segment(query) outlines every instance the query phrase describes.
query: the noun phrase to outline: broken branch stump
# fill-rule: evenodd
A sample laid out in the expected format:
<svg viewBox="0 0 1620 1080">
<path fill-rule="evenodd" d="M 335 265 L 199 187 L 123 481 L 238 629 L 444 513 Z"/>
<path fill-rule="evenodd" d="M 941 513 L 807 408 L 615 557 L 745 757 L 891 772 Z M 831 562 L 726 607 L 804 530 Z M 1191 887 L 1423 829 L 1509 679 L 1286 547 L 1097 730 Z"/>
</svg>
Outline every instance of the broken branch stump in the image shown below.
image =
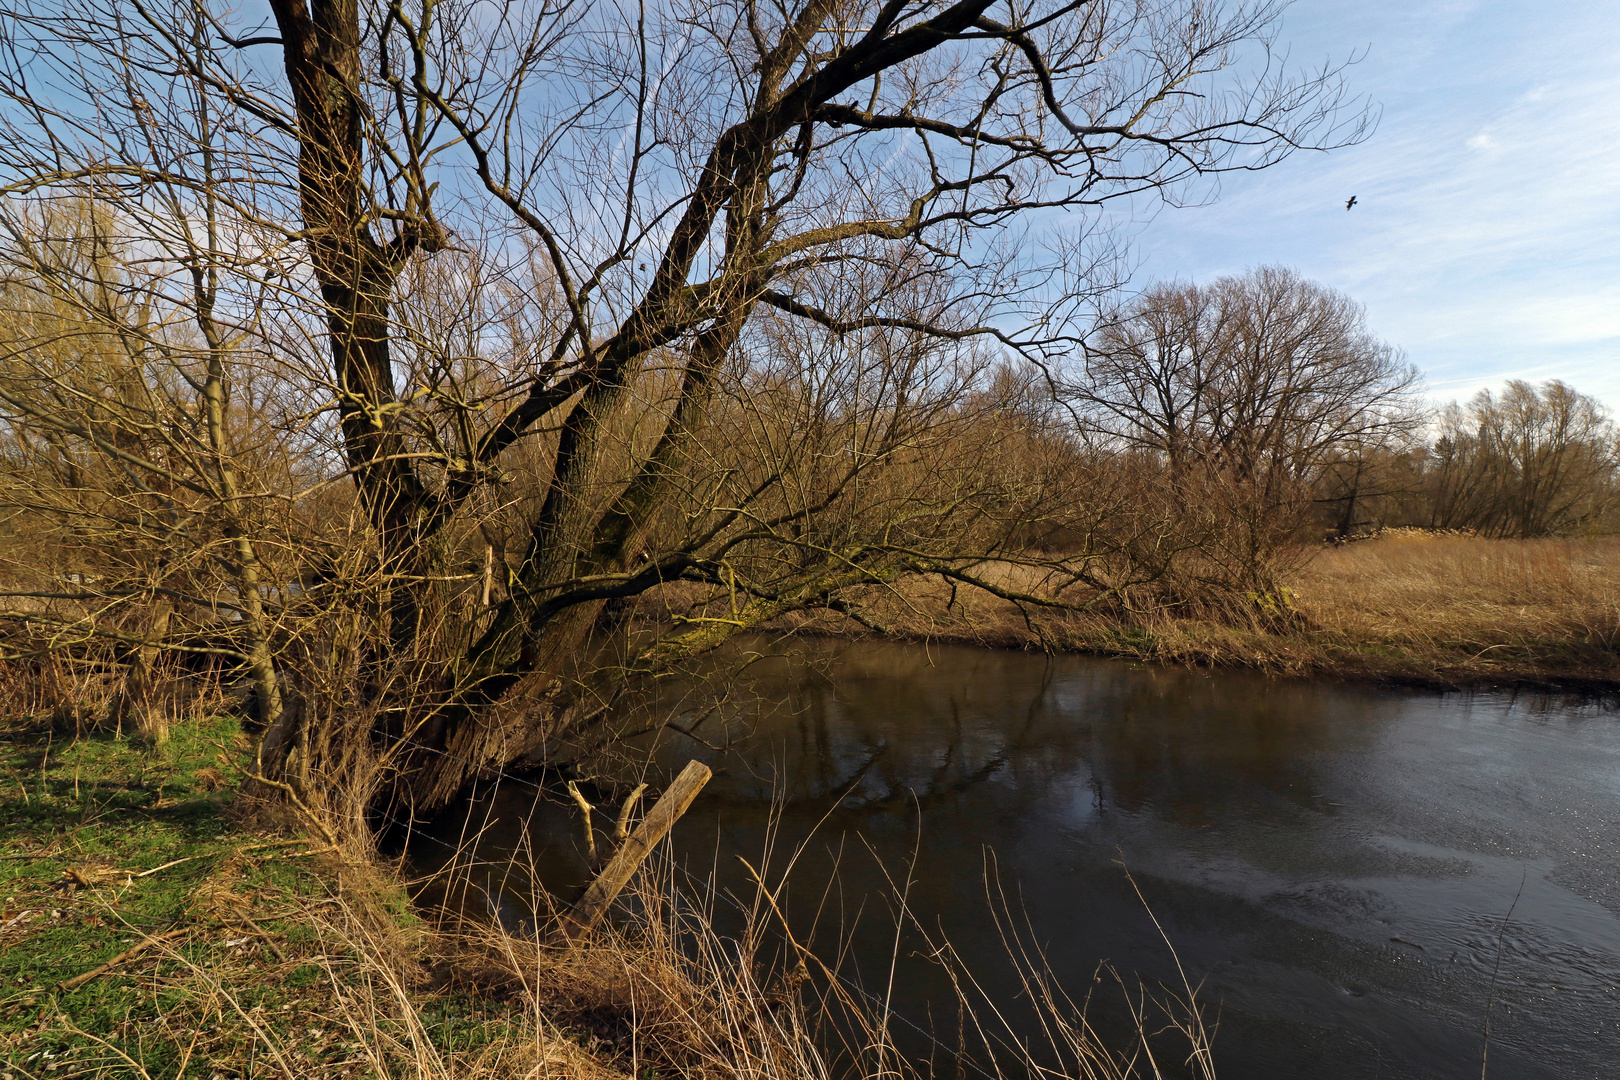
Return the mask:
<svg viewBox="0 0 1620 1080">
<path fill-rule="evenodd" d="M 562 939 L 571 940 L 591 930 L 601 919 L 619 893 L 700 792 L 712 775 L 708 767 L 695 760 L 688 764 L 654 804 L 641 823 L 621 844 L 607 864 L 590 884 L 581 898 L 563 919 L 559 928 Z"/>
</svg>

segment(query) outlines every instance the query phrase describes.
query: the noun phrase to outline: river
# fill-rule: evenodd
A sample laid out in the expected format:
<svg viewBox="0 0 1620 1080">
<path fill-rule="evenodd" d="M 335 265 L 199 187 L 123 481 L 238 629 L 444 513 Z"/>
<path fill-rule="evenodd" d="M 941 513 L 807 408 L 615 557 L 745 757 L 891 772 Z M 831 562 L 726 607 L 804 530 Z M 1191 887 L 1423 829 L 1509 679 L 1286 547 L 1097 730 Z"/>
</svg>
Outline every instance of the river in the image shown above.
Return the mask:
<svg viewBox="0 0 1620 1080">
<path fill-rule="evenodd" d="M 1620 1075 L 1620 713 L 1605 704 L 1536 695 L 1419 693 L 1157 668 L 1089 658 L 860 641 L 797 643 L 797 655 L 759 660 L 724 704 L 700 708 L 671 690 L 656 706 L 698 727 L 663 739 L 650 754 L 665 774 L 691 756 L 710 762 L 717 775 L 674 832 L 674 855 L 701 878 L 716 866 L 722 887 L 742 889 L 735 854 L 758 864 L 769 844 L 774 866 L 801 850 L 784 900 L 801 935 L 817 920 L 823 942 L 847 938 L 846 974 L 886 989 L 899 883 L 916 924 L 947 940 L 1017 1024 L 1019 991 L 995 917 L 1011 913 L 1063 989 L 1079 997 L 1094 989 L 1103 1034 L 1123 1030 L 1117 985 L 1096 975 L 1104 962 L 1134 985 L 1179 987 L 1176 956 L 1213 1022 L 1217 1074 L 1230 1078 L 1478 1078 L 1488 1009 L 1490 1077 L 1607 1079 Z M 576 819 L 568 806 L 536 802 L 533 788 L 509 782 L 470 804 L 472 820 L 485 825 L 479 855 L 496 866 L 527 843 L 551 886 L 564 894 L 584 879 Z M 922 933 L 903 938 L 891 999 L 916 1049 L 955 1030 L 954 1004 Z M 465 827 L 454 815 L 435 824 L 432 840 L 454 839 Z"/>
</svg>

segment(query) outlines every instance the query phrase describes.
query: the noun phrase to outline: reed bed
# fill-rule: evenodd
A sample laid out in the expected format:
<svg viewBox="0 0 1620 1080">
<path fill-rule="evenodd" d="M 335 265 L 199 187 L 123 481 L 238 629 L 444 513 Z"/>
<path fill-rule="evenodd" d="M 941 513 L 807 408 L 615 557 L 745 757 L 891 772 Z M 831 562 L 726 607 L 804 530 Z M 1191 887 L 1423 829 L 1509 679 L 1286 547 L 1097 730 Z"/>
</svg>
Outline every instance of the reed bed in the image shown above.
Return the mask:
<svg viewBox="0 0 1620 1080">
<path fill-rule="evenodd" d="M 1509 683 L 1582 690 L 1620 690 L 1620 539 L 1494 540 L 1468 536 L 1396 532 L 1375 539 L 1322 551 L 1299 573 L 1295 587 L 1300 607 L 1312 625 L 1306 633 L 1324 654 L 1324 660 L 1405 679 L 1455 685 Z"/>
<path fill-rule="evenodd" d="M 1429 647 L 1490 648 L 1505 644 L 1532 647 L 1558 642 L 1589 644 L 1612 650 L 1620 643 L 1620 539 L 1566 540 L 1494 540 L 1465 536 L 1394 532 L 1373 540 L 1321 550 L 1298 576 L 1295 587 L 1302 607 L 1323 626 L 1358 639 L 1411 642 Z"/>
</svg>

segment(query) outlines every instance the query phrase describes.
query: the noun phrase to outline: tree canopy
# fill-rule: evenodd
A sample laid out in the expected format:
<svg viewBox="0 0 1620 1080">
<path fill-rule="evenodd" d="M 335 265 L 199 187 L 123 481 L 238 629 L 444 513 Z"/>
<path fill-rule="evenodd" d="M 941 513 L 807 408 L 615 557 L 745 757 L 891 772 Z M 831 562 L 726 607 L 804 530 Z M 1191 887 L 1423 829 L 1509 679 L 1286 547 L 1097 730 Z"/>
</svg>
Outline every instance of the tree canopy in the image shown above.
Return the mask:
<svg viewBox="0 0 1620 1080">
<path fill-rule="evenodd" d="M 1204 197 L 1209 176 L 1360 138 L 1369 116 L 1344 96 L 1337 69 L 1293 74 L 1270 52 L 1281 4 L 937 1 L 605 4 L 523 0 L 271 0 L 264 22 L 204 0 L 9 0 L 0 65 L 0 224 L 8 285 L 7 418 L 38 466 L 19 506 L 46 507 L 60 535 L 139 533 L 152 551 L 94 589 L 35 579 L 13 591 L 79 608 L 13 611 L 13 623 L 232 657 L 251 672 L 264 734 L 263 776 L 305 797 L 333 776 L 387 777 L 394 793 L 421 806 L 442 802 L 479 770 L 550 752 L 597 721 L 624 682 L 797 608 L 849 610 L 845 590 L 919 572 L 964 579 L 1059 500 L 1054 477 L 1008 467 L 990 444 L 971 457 L 940 452 L 969 438 L 1012 438 L 1010 424 L 969 425 L 997 408 L 983 372 L 1013 357 L 1048 366 L 1084 338 L 1082 312 L 1111 282 L 1098 207 Z M 592 642 L 618 603 L 679 582 L 710 598 L 608 662 Z M 40 485 L 93 459 L 95 493 L 69 507 Z M 205 553 L 211 584 L 176 578 L 181 552 Z M 70 375 L 64 356 L 88 347 L 99 364 Z M 158 598 L 182 613 L 159 627 Z"/>
</svg>

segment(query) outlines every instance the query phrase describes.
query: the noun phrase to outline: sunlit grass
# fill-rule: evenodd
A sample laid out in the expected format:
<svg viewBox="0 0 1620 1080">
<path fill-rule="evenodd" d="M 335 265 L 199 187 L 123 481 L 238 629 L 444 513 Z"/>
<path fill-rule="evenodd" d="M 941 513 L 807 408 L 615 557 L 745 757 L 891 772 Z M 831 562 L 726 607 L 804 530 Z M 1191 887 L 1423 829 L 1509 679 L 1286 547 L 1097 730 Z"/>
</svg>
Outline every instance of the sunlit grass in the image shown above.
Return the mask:
<svg viewBox="0 0 1620 1080">
<path fill-rule="evenodd" d="M 896 638 L 1121 655 L 1150 661 L 1251 668 L 1285 675 L 1366 679 L 1437 687 L 1519 685 L 1605 691 L 1620 688 L 1620 538 L 1503 540 L 1395 529 L 1375 539 L 1311 550 L 1283 584 L 1298 617 L 1286 626 L 1243 625 L 1241 621 L 1197 617 L 1147 603 L 1134 612 L 1100 603 L 1093 612 L 1065 613 L 1033 607 L 1024 612 L 1006 600 L 966 586 L 954 590 L 925 578 L 905 579 L 862 598 L 869 623 Z M 798 620 L 801 629 L 821 633 L 866 633 L 872 630 L 831 613 Z M 1038 594 L 1045 583 L 1027 568 L 987 569 L 1007 586 Z M 1087 600 L 1082 589 L 1064 598 Z"/>
</svg>

